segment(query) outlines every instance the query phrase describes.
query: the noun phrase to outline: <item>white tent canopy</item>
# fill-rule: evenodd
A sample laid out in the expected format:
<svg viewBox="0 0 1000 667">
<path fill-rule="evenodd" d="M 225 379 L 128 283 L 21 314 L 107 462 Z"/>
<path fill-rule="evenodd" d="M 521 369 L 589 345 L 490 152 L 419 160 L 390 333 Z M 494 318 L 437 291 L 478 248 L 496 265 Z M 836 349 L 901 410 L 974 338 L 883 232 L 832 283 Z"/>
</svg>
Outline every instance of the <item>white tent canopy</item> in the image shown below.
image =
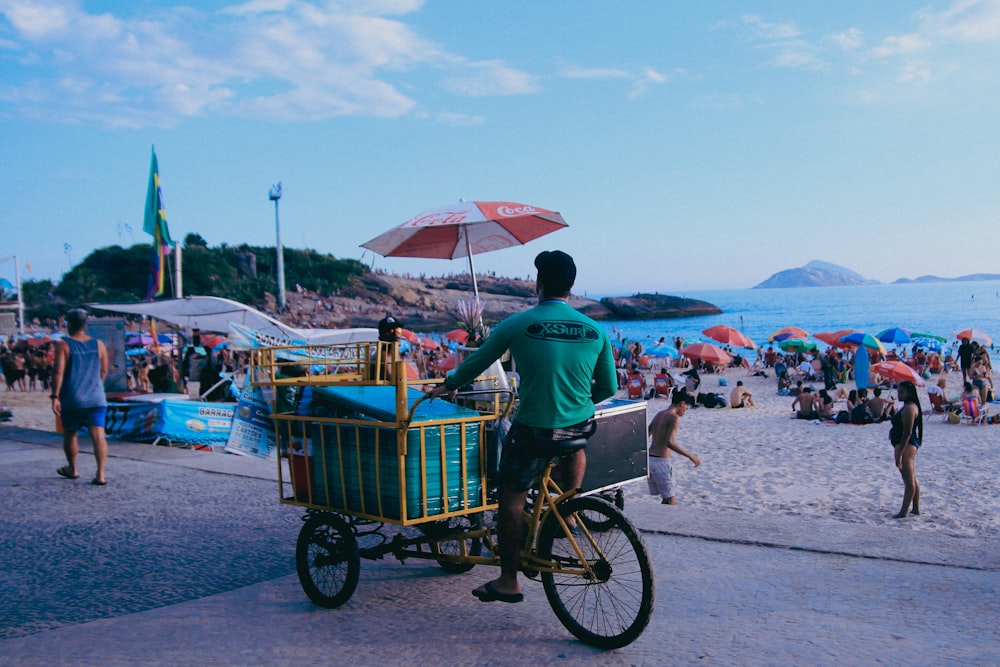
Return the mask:
<svg viewBox="0 0 1000 667">
<path fill-rule="evenodd" d="M 228 334 L 231 322 L 268 335 L 320 344 L 370 342 L 378 340 L 378 330 L 373 328 L 337 329 L 300 329 L 288 326 L 256 309 L 228 299 L 208 296 L 190 296 L 182 298 L 148 302 L 105 304 L 88 304 L 88 308 L 148 316 L 188 329 L 198 329 L 204 332 Z"/>
</svg>

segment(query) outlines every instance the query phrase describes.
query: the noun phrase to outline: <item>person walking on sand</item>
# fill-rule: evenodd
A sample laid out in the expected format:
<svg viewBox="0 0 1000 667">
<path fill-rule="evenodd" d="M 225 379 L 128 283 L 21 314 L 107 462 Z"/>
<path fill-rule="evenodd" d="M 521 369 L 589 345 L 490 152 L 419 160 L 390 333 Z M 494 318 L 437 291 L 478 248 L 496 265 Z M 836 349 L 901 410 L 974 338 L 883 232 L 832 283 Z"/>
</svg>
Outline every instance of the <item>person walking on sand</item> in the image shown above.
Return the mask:
<svg viewBox="0 0 1000 667">
<path fill-rule="evenodd" d="M 673 468 L 670 458 L 673 451 L 686 457 L 697 467 L 701 464 L 701 460 L 677 443 L 677 434 L 681 418 L 695 401 L 684 391 L 678 390 L 673 393 L 670 407 L 656 415 L 650 424 L 648 431 L 651 440 L 648 452 L 649 460 L 648 486 L 650 495 L 661 495 L 661 504 L 675 505 L 676 501 L 673 480 Z"/>
<path fill-rule="evenodd" d="M 912 515 L 919 515 L 919 502 L 920 490 L 915 467 L 915 458 L 922 443 L 923 429 L 922 410 L 915 385 L 909 381 L 903 381 L 898 386 L 898 395 L 904 406 L 891 418 L 890 441 L 894 448 L 894 458 L 896 466 L 900 471 L 904 484 L 904 491 L 901 509 L 893 518 L 898 519 L 905 518 L 912 502 Z"/>
<path fill-rule="evenodd" d="M 66 317 L 68 335 L 57 343 L 51 398 L 53 412 L 63 423 L 63 447 L 68 465 L 57 469 L 58 475 L 71 479 L 78 479 L 77 458 L 79 449 L 78 440 L 78 430 L 86 425 L 92 438 L 97 468 L 92 483 L 98 485 L 106 484 L 105 467 L 108 451 L 104 428 L 107 403 L 103 383 L 109 369 L 109 359 L 106 348 L 102 341 L 93 338 L 85 333 L 87 314 L 82 308 L 69 311 Z"/>
</svg>

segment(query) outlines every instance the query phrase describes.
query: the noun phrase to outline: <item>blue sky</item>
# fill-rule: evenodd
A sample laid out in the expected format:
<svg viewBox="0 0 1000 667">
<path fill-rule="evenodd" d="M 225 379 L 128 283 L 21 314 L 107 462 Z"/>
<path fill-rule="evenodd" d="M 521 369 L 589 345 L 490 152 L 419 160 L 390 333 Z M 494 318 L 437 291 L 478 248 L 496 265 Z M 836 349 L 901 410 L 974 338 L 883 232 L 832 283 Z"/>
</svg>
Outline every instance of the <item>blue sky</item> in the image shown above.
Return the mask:
<svg viewBox="0 0 1000 667">
<path fill-rule="evenodd" d="M 436 275 L 464 271 L 467 262 L 373 257 L 359 245 L 425 209 L 458 200 L 509 200 L 561 211 L 570 227 L 525 246 L 476 256 L 477 271 L 527 277 L 537 251 L 560 248 L 576 256 L 580 271 L 576 292 L 589 295 L 750 287 L 777 271 L 818 259 L 840 264 L 876 280 L 1000 271 L 1000 1 L 684 2 L 478 2 L 399 0 L 253 0 L 246 2 L 0 0 L 0 256 L 18 255 L 23 278 L 57 278 L 96 247 L 149 241 L 141 229 L 151 145 L 156 147 L 170 231 L 176 240 L 196 231 L 213 245 L 275 245 L 274 210 L 266 195 L 273 182 L 284 183 L 280 214 L 283 244 L 362 260 L 379 269 Z"/>
</svg>

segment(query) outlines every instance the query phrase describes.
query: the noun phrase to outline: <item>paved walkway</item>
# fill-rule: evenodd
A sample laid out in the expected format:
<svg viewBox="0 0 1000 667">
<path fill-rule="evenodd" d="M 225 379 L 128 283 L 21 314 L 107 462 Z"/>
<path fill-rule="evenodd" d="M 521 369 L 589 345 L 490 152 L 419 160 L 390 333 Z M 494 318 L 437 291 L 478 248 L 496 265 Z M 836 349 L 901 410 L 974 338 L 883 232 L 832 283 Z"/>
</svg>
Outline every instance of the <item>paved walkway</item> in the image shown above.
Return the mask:
<svg viewBox="0 0 1000 667">
<path fill-rule="evenodd" d="M 630 488 L 625 511 L 642 530 L 656 566 L 657 601 L 652 623 L 637 643 L 606 654 L 576 642 L 557 622 L 538 583 L 526 582 L 523 605 L 480 604 L 469 590 L 496 573 L 486 568 L 451 576 L 430 562 L 363 561 L 360 585 L 351 600 L 336 611 L 317 608 L 307 600 L 294 573 L 294 545 L 302 511 L 277 503 L 273 463 L 234 456 L 113 441 L 106 488 L 85 483 L 94 466 L 88 451 L 81 454 L 81 480 L 71 481 L 54 476 L 63 459 L 58 435 L 3 426 L 0 430 L 0 601 L 0 665 L 96 665 L 453 664 L 457 665 L 590 664 L 613 665 L 711 664 L 718 665 L 991 665 L 1000 664 L 1000 550 L 995 542 L 913 534 L 910 540 L 877 528 L 799 517 L 747 518 L 746 513 L 660 507 Z M 904 521 L 888 530 L 907 531 Z"/>
</svg>

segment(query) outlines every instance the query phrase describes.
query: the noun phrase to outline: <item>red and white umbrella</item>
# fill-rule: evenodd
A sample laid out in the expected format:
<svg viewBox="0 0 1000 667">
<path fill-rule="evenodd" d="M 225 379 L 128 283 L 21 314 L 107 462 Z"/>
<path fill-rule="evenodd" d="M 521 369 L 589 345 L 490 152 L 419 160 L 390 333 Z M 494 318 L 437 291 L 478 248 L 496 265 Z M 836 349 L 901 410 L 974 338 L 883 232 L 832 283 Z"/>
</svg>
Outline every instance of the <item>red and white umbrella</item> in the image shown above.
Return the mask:
<svg viewBox="0 0 1000 667">
<path fill-rule="evenodd" d="M 514 202 L 460 202 L 426 210 L 394 228 L 361 245 L 385 257 L 404 257 L 454 259 L 467 256 L 475 294 L 478 302 L 478 288 L 472 259 L 473 255 L 525 244 L 535 239 L 568 226 L 559 212 Z"/>
<path fill-rule="evenodd" d="M 977 329 L 972 328 L 968 328 L 955 333 L 955 337 L 958 341 L 968 337 L 972 341 L 978 342 L 982 345 L 992 345 L 992 338 L 985 333 Z"/>
</svg>

